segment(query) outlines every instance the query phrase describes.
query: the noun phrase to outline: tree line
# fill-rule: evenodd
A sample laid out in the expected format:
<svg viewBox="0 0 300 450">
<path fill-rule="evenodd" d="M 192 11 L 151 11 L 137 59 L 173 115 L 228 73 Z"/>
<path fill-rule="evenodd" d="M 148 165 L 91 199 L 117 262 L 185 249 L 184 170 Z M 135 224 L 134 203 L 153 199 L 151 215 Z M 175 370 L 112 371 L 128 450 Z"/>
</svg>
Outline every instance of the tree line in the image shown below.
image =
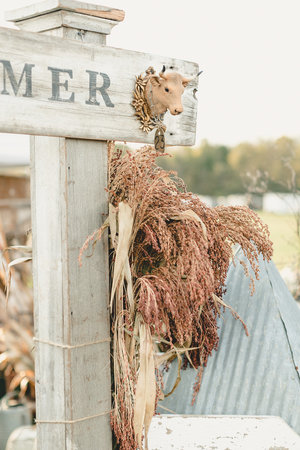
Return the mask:
<svg viewBox="0 0 300 450">
<path fill-rule="evenodd" d="M 300 187 L 300 144 L 298 140 L 286 137 L 282 137 L 276 140 L 262 140 L 256 143 L 243 142 L 234 147 L 210 144 L 207 140 L 203 140 L 199 147 L 169 150 L 173 157 L 166 156 L 159 158 L 158 164 L 165 169 L 176 171 L 185 182 L 188 190 L 198 194 L 215 196 L 246 193 L 251 192 L 261 193 L 269 191 L 278 192 L 296 192 Z"/>
</svg>

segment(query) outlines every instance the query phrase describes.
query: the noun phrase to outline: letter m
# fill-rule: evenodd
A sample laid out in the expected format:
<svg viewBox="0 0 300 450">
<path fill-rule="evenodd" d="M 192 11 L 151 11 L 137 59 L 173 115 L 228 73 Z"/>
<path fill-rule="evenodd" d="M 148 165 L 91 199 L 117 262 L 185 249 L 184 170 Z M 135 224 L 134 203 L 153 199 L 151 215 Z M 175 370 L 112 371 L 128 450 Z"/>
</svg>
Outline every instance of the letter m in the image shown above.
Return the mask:
<svg viewBox="0 0 300 450">
<path fill-rule="evenodd" d="M 1 92 L 2 95 L 9 95 L 9 92 L 7 90 L 7 77 L 14 92 L 15 96 L 17 96 L 23 79 L 25 74 L 25 94 L 23 94 L 23 97 L 32 97 L 32 69 L 34 66 L 34 64 L 25 64 L 18 83 L 17 81 L 11 65 L 10 61 L 4 60 L 0 60 L 3 66 L 3 89 Z"/>
</svg>

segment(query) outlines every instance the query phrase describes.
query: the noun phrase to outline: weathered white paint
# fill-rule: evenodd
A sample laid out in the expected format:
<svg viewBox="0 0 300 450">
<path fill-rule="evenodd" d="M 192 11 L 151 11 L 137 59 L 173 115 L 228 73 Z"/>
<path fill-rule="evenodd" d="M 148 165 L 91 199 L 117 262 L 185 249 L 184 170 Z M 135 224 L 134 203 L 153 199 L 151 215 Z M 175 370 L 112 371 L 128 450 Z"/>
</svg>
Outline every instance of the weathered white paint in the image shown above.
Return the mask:
<svg viewBox="0 0 300 450">
<path fill-rule="evenodd" d="M 171 68 L 188 76 L 196 75 L 198 71 L 198 64 L 154 55 L 84 43 L 84 38 L 80 41 L 66 41 L 56 37 L 2 28 L 0 28 L 0 60 L 10 61 L 16 80 L 19 81 L 25 64 L 34 64 L 32 71 L 32 97 L 24 97 L 25 89 L 25 76 L 16 96 L 6 75 L 6 85 L 9 95 L 2 95 L 4 72 L 0 63 L 0 132 L 84 138 L 88 139 L 123 140 L 131 142 L 143 142 L 154 143 L 154 130 L 147 135 L 139 129 L 140 124 L 134 115 L 134 109 L 131 105 L 135 76 L 143 72 L 151 65 L 159 71 L 164 63 L 167 69 Z M 183 97 L 184 113 L 178 116 L 172 116 L 168 113 L 165 121 L 167 125 L 166 139 L 167 145 L 192 145 L 195 140 L 197 102 L 193 96 L 193 90 L 196 86 L 196 80 L 186 88 Z M 97 100 L 101 105 L 85 104 L 89 97 L 89 75 L 88 70 L 107 74 L 110 80 L 110 85 L 106 91 L 114 107 L 106 106 L 101 94 L 97 91 Z M 70 102 L 51 100 L 52 96 L 52 75 L 50 67 L 72 71 L 72 77 L 66 73 L 60 73 L 60 83 L 68 82 L 67 89 L 60 85 L 60 95 L 63 100 L 68 100 L 74 92 L 74 101 Z M 97 74 L 97 86 L 103 86 L 103 77 Z M 87 15 L 76 15 L 85 18 Z"/>
<path fill-rule="evenodd" d="M 73 0 L 44 0 L 44 1 L 32 4 L 24 7 L 9 11 L 5 13 L 5 19 L 8 21 L 18 22 L 22 20 L 28 19 L 42 15 L 51 13 L 59 10 L 63 10 L 75 12 L 83 12 L 88 15 L 92 15 L 121 22 L 124 19 L 125 15 L 124 11 L 106 6 L 99 5 Z"/>
<path fill-rule="evenodd" d="M 10 436 L 5 450 L 36 450 L 36 426 L 22 426 L 14 430 Z"/>
<path fill-rule="evenodd" d="M 113 27 L 119 23 L 116 21 L 98 18 L 99 17 L 85 15 L 78 13 L 61 10 L 50 14 L 46 14 L 36 17 L 17 22 L 17 27 L 24 31 L 38 32 L 45 31 L 61 27 L 63 26 L 67 28 L 74 28 L 78 30 L 83 25 L 85 31 L 91 31 L 104 34 L 110 34 Z"/>
<path fill-rule="evenodd" d="M 154 450 L 187 450 L 191 449 L 242 450 L 273 450 L 277 449 L 288 450 L 298 450 L 300 447 L 300 436 L 288 426 L 284 420 L 278 417 L 270 416 L 193 416 L 171 415 L 162 415 L 153 417 L 148 437 L 149 441 L 149 449 Z"/>
<path fill-rule="evenodd" d="M 19 31 L 0 29 L 0 60 L 10 61 L 15 79 L 15 90 L 10 87 L 6 71 L 8 95 L 2 95 L 4 71 L 0 75 L 0 131 L 41 135 L 31 138 L 33 261 L 35 309 L 36 359 L 37 436 L 37 450 L 111 450 L 111 435 L 109 415 L 111 404 L 109 322 L 108 299 L 108 246 L 106 237 L 96 248 L 93 258 L 85 259 L 81 270 L 78 265 L 79 250 L 87 235 L 102 224 L 107 214 L 107 199 L 104 189 L 107 182 L 107 154 L 106 139 L 153 142 L 153 136 L 147 136 L 138 130 L 139 124 L 134 118 L 131 103 L 135 77 L 152 64 L 158 69 L 164 64 L 189 76 L 197 73 L 198 67 L 193 63 L 100 46 L 98 41 L 105 42 L 103 35 L 110 29 L 103 27 L 103 19 L 99 19 L 103 34 L 94 31 L 90 15 L 95 16 L 100 12 L 93 6 L 68 0 L 58 1 L 54 0 L 11 14 L 10 19 L 29 29 L 42 32 L 50 36 Z M 184 98 L 185 114 L 168 124 L 167 144 L 190 144 L 194 142 L 196 111 L 195 101 L 191 94 L 192 86 Z M 102 98 L 100 105 L 85 105 L 88 98 L 88 78 L 86 70 L 107 73 L 112 83 L 106 91 L 115 107 L 104 106 Z M 73 71 L 65 90 L 61 87 L 61 98 L 67 99 L 74 91 L 75 101 L 71 103 L 51 100 L 52 90 L 48 66 Z M 23 97 L 21 81 L 17 94 L 15 91 L 25 64 L 34 64 L 32 71 L 32 96 Z M 49 11 L 49 18 L 43 18 L 44 13 Z M 69 5 L 73 11 L 65 13 Z M 61 84 L 68 78 L 61 78 Z"/>
<path fill-rule="evenodd" d="M 264 416 L 257 417 L 245 416 L 167 416 L 163 415 L 154 417 L 149 434 L 149 450 L 186 450 L 190 449 L 241 450 L 298 450 L 300 446 L 300 438 L 280 417 Z M 10 440 L 9 450 L 35 450 L 35 428 L 23 427 L 16 430 Z"/>
<path fill-rule="evenodd" d="M 71 346 L 98 341 L 110 337 L 108 305 L 108 257 L 107 238 L 96 247 L 93 258 L 84 258 L 84 265 L 79 269 L 78 260 L 79 250 L 86 237 L 105 220 L 107 212 L 107 201 L 104 189 L 107 181 L 107 160 L 106 143 L 59 138 L 34 137 L 32 141 L 32 223 L 34 250 L 34 263 L 35 333 L 38 339 Z M 36 342 L 36 376 L 37 420 L 68 421 L 109 411 L 111 407 L 110 364 L 110 343 L 106 342 L 74 349 L 66 349 Z M 72 450 L 76 448 L 94 450 L 111 448 L 109 414 L 74 424 L 38 424 L 39 449 L 46 450 L 61 449 Z"/>
<path fill-rule="evenodd" d="M 106 235 L 95 249 L 93 258 L 85 258 L 81 269 L 78 264 L 79 250 L 87 236 L 102 224 L 107 215 L 107 197 L 105 190 L 107 183 L 107 143 L 102 141 L 47 137 L 31 137 L 32 189 L 32 215 L 34 268 L 35 334 L 39 340 L 72 346 L 66 349 L 40 342 L 36 342 L 36 376 L 37 420 L 44 421 L 65 422 L 100 415 L 74 424 L 37 422 L 37 450 L 79 450 L 84 449 L 95 450 L 111 448 L 110 411 L 111 405 L 110 349 L 110 322 L 108 306 L 109 273 L 108 266 L 108 240 Z M 64 38 L 72 39 L 74 35 L 65 32 L 71 29 L 63 26 L 47 33 L 57 33 Z M 87 32 L 81 38 L 97 43 L 102 34 Z M 91 345 L 74 348 L 78 345 L 100 341 L 107 340 Z M 85 28 L 85 15 L 80 30 Z"/>
<path fill-rule="evenodd" d="M 90 43 L 94 45 L 106 45 L 106 34 L 102 34 L 103 28 L 107 31 L 107 27 L 99 26 L 99 32 L 95 32 L 86 30 L 78 30 L 78 28 L 74 28 L 63 26 L 56 28 L 44 29 L 47 28 L 43 22 L 38 20 L 39 16 L 34 25 L 36 32 L 52 36 L 79 41 L 79 42 Z"/>
</svg>

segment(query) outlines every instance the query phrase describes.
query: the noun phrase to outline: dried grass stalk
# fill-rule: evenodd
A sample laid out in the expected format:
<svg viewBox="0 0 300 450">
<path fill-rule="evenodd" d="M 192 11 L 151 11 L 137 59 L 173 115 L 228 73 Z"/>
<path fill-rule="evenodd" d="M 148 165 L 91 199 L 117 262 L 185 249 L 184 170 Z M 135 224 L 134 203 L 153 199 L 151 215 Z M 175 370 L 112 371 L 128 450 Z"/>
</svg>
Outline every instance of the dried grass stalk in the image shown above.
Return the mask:
<svg viewBox="0 0 300 450">
<path fill-rule="evenodd" d="M 26 268 L 23 263 L 31 260 L 31 245 L 19 245 L 7 246 L 6 238 L 0 222 L 0 370 L 3 374 L 5 379 L 7 392 L 16 391 L 20 399 L 25 400 L 34 408 L 35 390 L 33 343 L 33 304 L 32 291 L 26 282 Z M 12 255 L 13 260 L 9 259 Z"/>
</svg>

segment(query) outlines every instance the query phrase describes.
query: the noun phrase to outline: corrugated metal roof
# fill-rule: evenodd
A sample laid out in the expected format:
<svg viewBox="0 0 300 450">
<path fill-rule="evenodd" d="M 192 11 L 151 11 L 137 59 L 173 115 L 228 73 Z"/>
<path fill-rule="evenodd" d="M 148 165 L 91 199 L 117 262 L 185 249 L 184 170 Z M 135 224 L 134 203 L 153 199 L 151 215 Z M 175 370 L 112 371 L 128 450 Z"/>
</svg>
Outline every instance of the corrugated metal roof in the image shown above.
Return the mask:
<svg viewBox="0 0 300 450">
<path fill-rule="evenodd" d="M 281 416 L 300 435 L 300 310 L 273 263 L 267 263 L 260 259 L 260 280 L 256 282 L 256 289 L 253 297 L 249 293 L 249 279 L 244 276 L 243 269 L 240 264 L 230 267 L 227 280 L 227 291 L 224 300 L 234 308 L 246 323 L 251 337 L 246 336 L 240 323 L 233 318 L 228 310 L 219 321 L 220 330 L 220 342 L 218 351 L 213 354 L 204 370 L 200 391 L 193 407 L 191 404 L 196 371 L 192 368 L 181 372 L 181 381 L 174 393 L 160 404 L 179 414 L 224 414 L 269 415 Z M 169 391 L 175 382 L 177 374 L 177 364 L 175 360 L 165 378 L 165 390 Z M 244 259 L 240 249 L 236 256 L 240 259 Z M 158 407 L 158 412 L 167 412 Z"/>
</svg>

